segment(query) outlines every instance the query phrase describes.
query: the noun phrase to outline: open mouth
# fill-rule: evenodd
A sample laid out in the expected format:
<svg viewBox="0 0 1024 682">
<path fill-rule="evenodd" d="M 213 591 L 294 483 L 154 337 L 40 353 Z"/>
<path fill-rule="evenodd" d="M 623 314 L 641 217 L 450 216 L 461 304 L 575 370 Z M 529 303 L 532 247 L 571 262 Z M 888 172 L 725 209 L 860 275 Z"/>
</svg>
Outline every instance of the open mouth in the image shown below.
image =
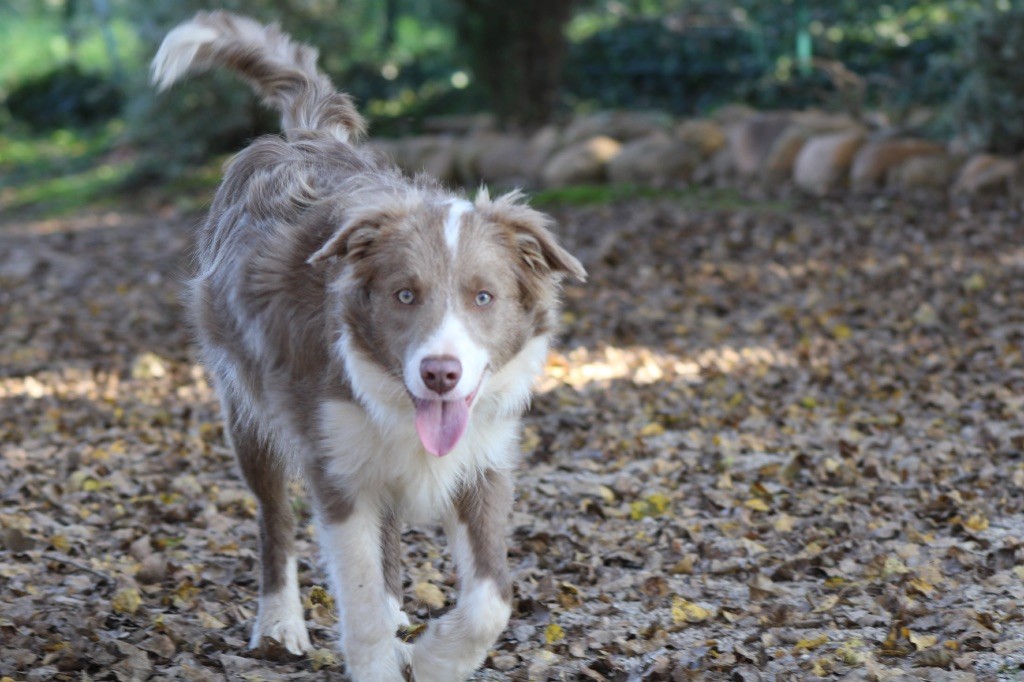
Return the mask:
<svg viewBox="0 0 1024 682">
<path fill-rule="evenodd" d="M 483 381 L 486 370 L 482 375 L 477 387 L 466 398 L 450 399 L 423 399 L 412 396 L 415 409 L 415 428 L 423 446 L 430 454 L 440 457 L 451 452 L 465 433 L 469 420 L 469 413 Z"/>
</svg>

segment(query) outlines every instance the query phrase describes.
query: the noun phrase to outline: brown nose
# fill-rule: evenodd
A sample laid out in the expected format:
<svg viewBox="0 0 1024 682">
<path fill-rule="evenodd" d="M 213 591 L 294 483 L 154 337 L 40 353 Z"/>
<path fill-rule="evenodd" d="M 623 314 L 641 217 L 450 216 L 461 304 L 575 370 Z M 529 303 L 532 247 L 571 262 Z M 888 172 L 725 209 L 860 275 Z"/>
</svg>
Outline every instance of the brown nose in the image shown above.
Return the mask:
<svg viewBox="0 0 1024 682">
<path fill-rule="evenodd" d="M 420 369 L 421 377 L 428 388 L 433 392 L 443 395 L 455 387 L 461 377 L 462 369 L 460 361 L 454 357 L 445 355 L 446 356 L 428 356 L 421 361 Z"/>
</svg>

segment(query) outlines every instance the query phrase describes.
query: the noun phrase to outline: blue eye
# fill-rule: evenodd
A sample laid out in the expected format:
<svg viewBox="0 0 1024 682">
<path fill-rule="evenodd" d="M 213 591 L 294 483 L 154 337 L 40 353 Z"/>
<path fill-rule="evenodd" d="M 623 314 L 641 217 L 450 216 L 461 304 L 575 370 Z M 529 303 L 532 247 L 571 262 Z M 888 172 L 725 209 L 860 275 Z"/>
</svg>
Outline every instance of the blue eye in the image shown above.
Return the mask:
<svg viewBox="0 0 1024 682">
<path fill-rule="evenodd" d="M 412 305 L 415 301 L 415 295 L 412 290 L 408 289 L 403 289 L 398 291 L 396 295 L 397 300 L 404 305 Z"/>
<path fill-rule="evenodd" d="M 475 300 L 475 304 L 479 307 L 484 307 L 489 305 L 493 300 L 493 295 L 486 291 L 481 291 L 476 294 Z"/>
</svg>

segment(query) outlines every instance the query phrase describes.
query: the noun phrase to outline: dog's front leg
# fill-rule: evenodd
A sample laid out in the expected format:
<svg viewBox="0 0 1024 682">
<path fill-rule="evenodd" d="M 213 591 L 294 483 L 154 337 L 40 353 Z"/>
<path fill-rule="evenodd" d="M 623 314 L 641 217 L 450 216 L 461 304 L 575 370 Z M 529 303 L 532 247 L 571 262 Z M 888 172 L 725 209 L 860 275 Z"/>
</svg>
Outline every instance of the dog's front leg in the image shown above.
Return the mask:
<svg viewBox="0 0 1024 682">
<path fill-rule="evenodd" d="M 410 661 L 410 647 L 397 639 L 396 632 L 400 623 L 401 612 L 389 587 L 381 541 L 388 533 L 387 521 L 389 517 L 377 500 L 356 496 L 349 501 L 334 491 L 326 491 L 327 484 L 322 480 L 313 486 L 318 498 L 318 532 L 328 574 L 332 582 L 340 623 L 342 652 L 351 677 L 357 682 L 400 682 L 405 679 L 405 671 Z"/>
<path fill-rule="evenodd" d="M 512 485 L 507 473 L 491 470 L 477 480 L 468 483 L 456 501 L 455 508 L 446 521 L 446 530 L 458 570 L 460 590 L 456 607 L 428 627 L 427 633 L 417 640 L 413 650 L 413 670 L 415 682 L 453 682 L 468 678 L 483 661 L 489 648 L 507 625 L 511 612 L 511 582 L 507 566 L 505 531 L 512 504 Z"/>
</svg>

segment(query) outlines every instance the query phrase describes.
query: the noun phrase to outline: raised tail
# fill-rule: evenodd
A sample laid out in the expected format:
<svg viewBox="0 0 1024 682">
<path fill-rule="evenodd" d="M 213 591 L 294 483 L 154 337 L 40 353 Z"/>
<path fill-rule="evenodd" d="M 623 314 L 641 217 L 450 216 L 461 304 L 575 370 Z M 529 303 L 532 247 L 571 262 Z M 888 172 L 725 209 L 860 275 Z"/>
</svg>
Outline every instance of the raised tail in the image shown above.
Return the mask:
<svg viewBox="0 0 1024 682">
<path fill-rule="evenodd" d="M 365 134 L 366 124 L 348 95 L 337 90 L 327 76 L 316 70 L 318 51 L 313 47 L 295 42 L 275 24 L 264 26 L 251 19 L 222 11 L 198 13 L 193 19 L 174 28 L 164 39 L 151 65 L 151 81 L 162 91 L 190 73 L 202 72 L 218 66 L 232 70 L 249 83 L 267 104 L 281 112 L 283 131 L 290 138 L 303 130 L 323 130 L 344 141 L 350 141 Z"/>
</svg>

